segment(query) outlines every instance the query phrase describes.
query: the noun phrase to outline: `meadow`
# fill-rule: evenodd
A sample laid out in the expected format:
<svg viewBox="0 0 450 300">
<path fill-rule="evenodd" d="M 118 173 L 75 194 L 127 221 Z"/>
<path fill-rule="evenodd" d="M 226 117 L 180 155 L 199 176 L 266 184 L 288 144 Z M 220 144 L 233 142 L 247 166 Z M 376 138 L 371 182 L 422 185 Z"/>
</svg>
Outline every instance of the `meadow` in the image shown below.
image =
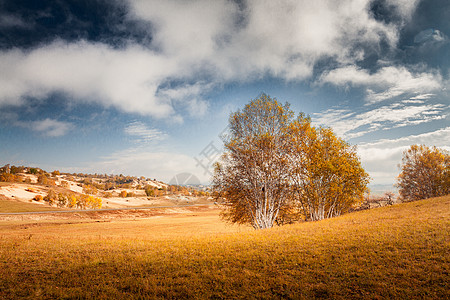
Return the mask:
<svg viewBox="0 0 450 300">
<path fill-rule="evenodd" d="M 61 209 L 44 205 L 38 205 L 21 201 L 9 199 L 2 195 L 0 195 L 0 213 L 9 213 L 32 212 L 37 212 L 54 211 L 61 210 Z"/>
<path fill-rule="evenodd" d="M 166 211 L 146 218 L 116 219 L 87 218 L 82 221 L 74 221 L 69 219 L 0 221 L 0 299 L 44 299 L 67 298 L 106 299 L 159 299 L 163 298 L 194 299 L 309 299 L 313 298 L 356 299 L 449 299 L 450 263 L 450 196 L 446 196 L 351 213 L 336 218 L 315 222 L 301 223 L 257 231 L 245 226 L 231 225 L 220 221 L 218 209 L 205 208 L 192 210 Z"/>
</svg>

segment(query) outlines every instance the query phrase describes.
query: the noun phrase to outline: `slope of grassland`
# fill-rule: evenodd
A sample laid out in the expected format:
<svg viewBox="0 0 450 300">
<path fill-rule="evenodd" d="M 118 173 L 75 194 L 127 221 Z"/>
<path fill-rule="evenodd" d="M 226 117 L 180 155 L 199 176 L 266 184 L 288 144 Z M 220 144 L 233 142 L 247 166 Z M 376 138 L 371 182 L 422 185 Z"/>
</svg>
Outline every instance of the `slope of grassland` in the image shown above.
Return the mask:
<svg viewBox="0 0 450 300">
<path fill-rule="evenodd" d="M 53 211 L 57 210 L 61 210 L 60 208 L 52 207 L 45 205 L 37 204 L 33 203 L 29 203 L 22 201 L 10 199 L 2 195 L 0 195 L 0 213 L 9 213 L 30 212 Z"/>
<path fill-rule="evenodd" d="M 7 222 L 0 223 L 0 298 L 120 298 L 125 299 L 158 298 L 231 298 L 268 299 L 278 298 L 293 299 L 311 298 L 412 299 L 416 298 L 449 299 L 450 245 L 450 196 L 437 198 L 358 212 L 319 222 L 297 224 L 260 231 L 254 231 L 246 227 L 230 226 L 219 221 L 218 211 L 192 212 L 164 217 L 103 223 L 72 223 L 67 222 L 41 223 Z"/>
</svg>

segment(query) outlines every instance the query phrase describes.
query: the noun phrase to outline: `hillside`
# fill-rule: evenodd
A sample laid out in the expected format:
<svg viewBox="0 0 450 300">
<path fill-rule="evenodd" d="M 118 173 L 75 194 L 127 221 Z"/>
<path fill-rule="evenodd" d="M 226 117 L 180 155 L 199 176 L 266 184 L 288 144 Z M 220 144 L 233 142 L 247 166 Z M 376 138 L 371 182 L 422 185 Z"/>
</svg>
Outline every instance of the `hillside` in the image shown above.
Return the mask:
<svg viewBox="0 0 450 300">
<path fill-rule="evenodd" d="M 450 266 L 450 196 L 356 212 L 328 220 L 296 224 L 256 232 L 247 227 L 231 226 L 220 221 L 216 210 L 187 211 L 133 220 L 92 221 L 86 224 L 63 219 L 41 222 L 31 221 L 0 221 L 0 297 L 5 299 L 22 298 L 206 298 L 297 299 L 301 298 L 372 299 L 448 299 L 450 295 L 448 286 Z"/>
<path fill-rule="evenodd" d="M 92 209 L 105 208 L 109 209 L 135 207 L 171 206 L 177 205 L 213 203 L 210 197 L 206 187 L 200 186 L 193 187 L 170 185 L 163 182 L 148 178 L 119 175 L 68 173 L 62 173 L 55 171 L 50 173 L 38 168 L 19 167 L 7 165 L 0 168 L 0 213 L 48 210 L 49 208 L 62 209 Z M 4 201 L 12 200 L 9 205 Z M 20 206 L 20 202 L 25 203 Z"/>
</svg>

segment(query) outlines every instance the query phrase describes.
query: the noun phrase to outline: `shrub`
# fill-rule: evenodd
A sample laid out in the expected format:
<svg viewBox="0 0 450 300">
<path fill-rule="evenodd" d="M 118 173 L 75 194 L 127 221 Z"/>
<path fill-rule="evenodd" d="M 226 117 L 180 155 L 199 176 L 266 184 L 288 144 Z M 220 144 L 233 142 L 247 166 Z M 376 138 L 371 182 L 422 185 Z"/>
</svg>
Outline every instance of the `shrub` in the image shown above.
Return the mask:
<svg viewBox="0 0 450 300">
<path fill-rule="evenodd" d="M 45 200 L 50 205 L 51 205 L 55 204 L 58 199 L 56 192 L 50 189 L 48 192 L 48 194 L 42 199 Z"/>
</svg>

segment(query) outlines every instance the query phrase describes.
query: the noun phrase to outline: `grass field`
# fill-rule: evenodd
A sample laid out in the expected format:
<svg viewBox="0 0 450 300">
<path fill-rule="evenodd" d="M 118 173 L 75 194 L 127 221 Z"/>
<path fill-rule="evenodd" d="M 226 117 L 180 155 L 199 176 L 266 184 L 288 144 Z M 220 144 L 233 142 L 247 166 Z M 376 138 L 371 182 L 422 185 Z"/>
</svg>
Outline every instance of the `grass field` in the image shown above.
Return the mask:
<svg viewBox="0 0 450 300">
<path fill-rule="evenodd" d="M 27 212 L 50 211 L 62 210 L 61 209 L 61 208 L 52 207 L 45 205 L 34 204 L 16 200 L 12 200 L 0 195 L 0 213 L 10 213 Z"/>
<path fill-rule="evenodd" d="M 271 299 L 275 298 L 294 299 L 324 298 L 347 299 L 351 298 L 372 299 L 450 299 L 450 196 L 431 199 L 358 212 L 323 221 L 297 224 L 260 231 L 255 231 L 247 227 L 232 226 L 220 221 L 217 210 L 208 209 L 156 216 L 148 219 L 77 222 L 68 220 L 38 221 L 0 221 L 0 299 L 27 298 L 70 298 L 137 299 L 148 298 Z"/>
</svg>

